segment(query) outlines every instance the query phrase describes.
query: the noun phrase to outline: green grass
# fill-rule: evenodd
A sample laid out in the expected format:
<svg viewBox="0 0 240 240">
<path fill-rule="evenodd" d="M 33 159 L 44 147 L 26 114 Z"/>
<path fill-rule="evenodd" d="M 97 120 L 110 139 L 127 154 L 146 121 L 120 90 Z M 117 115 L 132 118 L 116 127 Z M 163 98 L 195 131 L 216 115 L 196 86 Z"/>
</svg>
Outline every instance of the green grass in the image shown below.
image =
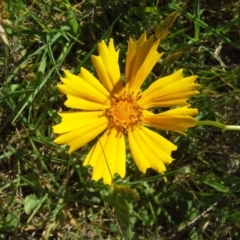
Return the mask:
<svg viewBox="0 0 240 240">
<path fill-rule="evenodd" d="M 120 51 L 120 64 L 123 71 L 128 37 L 138 38 L 142 32 L 153 33 L 157 25 L 167 16 L 174 11 L 178 11 L 179 15 L 172 27 L 168 36 L 160 45 L 159 52 L 165 51 L 163 59 L 167 57 L 172 61 L 159 61 L 149 79 L 147 84 L 161 76 L 167 75 L 182 67 L 186 75 L 196 74 L 201 85 L 199 95 L 191 100 L 192 106 L 199 109 L 198 120 L 210 120 L 232 125 L 240 125 L 240 70 L 239 63 L 240 46 L 239 35 L 240 29 L 239 4 L 235 1 L 204 0 L 200 1 L 113 1 L 107 0 L 79 1 L 7 0 L 3 3 L 8 14 L 0 13 L 11 24 L 1 23 L 7 34 L 11 50 L 4 42 L 0 46 L 0 234 L 0 239 L 172 239 L 240 239 L 240 196 L 239 192 L 240 180 L 240 133 L 236 131 L 222 131 L 211 126 L 198 126 L 187 131 L 185 136 L 169 132 L 166 136 L 177 145 L 178 149 L 173 155 L 176 160 L 169 166 L 165 175 L 169 182 L 163 182 L 163 177 L 151 170 L 144 174 L 139 173 L 128 155 L 127 178 L 117 183 L 125 185 L 111 191 L 109 197 L 109 188 L 101 182 L 91 181 L 91 167 L 82 167 L 82 162 L 92 143 L 68 156 L 66 146 L 58 146 L 53 143 L 54 135 L 51 127 L 59 122 L 58 111 L 66 110 L 64 104 L 65 96 L 57 91 L 56 85 L 65 68 L 77 74 L 81 66 L 94 71 L 90 58 L 90 54 L 96 54 L 96 43 L 102 39 L 107 40 L 112 36 Z"/>
</svg>

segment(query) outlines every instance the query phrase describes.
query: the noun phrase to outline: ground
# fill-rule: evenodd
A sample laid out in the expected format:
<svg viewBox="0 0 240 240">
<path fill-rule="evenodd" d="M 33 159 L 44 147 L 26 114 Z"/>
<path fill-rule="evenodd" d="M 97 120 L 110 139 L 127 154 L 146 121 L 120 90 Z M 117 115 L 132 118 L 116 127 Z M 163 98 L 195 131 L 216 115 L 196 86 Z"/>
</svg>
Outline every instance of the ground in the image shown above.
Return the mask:
<svg viewBox="0 0 240 240">
<path fill-rule="evenodd" d="M 168 37 L 160 43 L 159 52 L 165 51 L 164 59 L 159 61 L 146 83 L 147 85 L 158 78 L 169 74 L 183 67 L 185 75 L 198 75 L 199 95 L 191 100 L 191 105 L 199 110 L 197 121 L 207 120 L 216 121 L 229 125 L 240 125 L 240 39 L 239 1 L 212 0 L 192 1 L 112 1 L 108 0 L 84 1 L 42 1 L 7 0 L 0 3 L 1 25 L 5 32 L 1 35 L 0 58 L 0 239 L 175 239 L 240 239 L 240 229 L 239 199 L 240 167 L 240 131 L 226 131 L 210 126 L 197 126 L 188 130 L 185 136 L 174 133 L 160 132 L 179 147 L 173 154 L 175 160 L 168 168 L 165 175 L 167 182 L 153 170 L 148 170 L 146 174 L 139 173 L 128 154 L 127 175 L 124 184 L 129 197 L 123 198 L 114 198 L 113 204 L 109 199 L 109 188 L 101 182 L 91 181 L 91 167 L 82 167 L 82 161 L 93 143 L 89 144 L 73 154 L 69 155 L 66 146 L 58 146 L 53 143 L 54 136 L 52 126 L 60 122 L 57 112 L 67 109 L 63 104 L 66 98 L 55 88 L 64 69 L 77 73 L 80 67 L 84 67 L 94 72 L 90 58 L 90 54 L 96 54 L 96 43 L 103 39 L 107 41 L 111 36 L 120 50 L 120 65 L 123 72 L 128 37 L 136 39 L 145 31 L 148 35 L 154 33 L 157 25 L 171 13 L 177 11 L 178 17 L 171 28 Z"/>
</svg>

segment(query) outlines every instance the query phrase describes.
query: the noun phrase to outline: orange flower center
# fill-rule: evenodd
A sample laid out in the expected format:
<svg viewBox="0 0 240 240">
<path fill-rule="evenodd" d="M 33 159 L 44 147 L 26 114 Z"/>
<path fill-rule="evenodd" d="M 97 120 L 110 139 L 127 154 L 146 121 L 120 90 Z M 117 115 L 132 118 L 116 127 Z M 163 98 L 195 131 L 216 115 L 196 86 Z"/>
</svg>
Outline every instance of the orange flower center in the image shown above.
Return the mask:
<svg viewBox="0 0 240 240">
<path fill-rule="evenodd" d="M 107 118 L 108 116 L 110 126 L 113 127 L 120 128 L 120 130 L 132 130 L 136 128 L 142 121 L 142 111 L 143 109 L 139 106 L 137 101 L 142 97 L 139 93 L 136 97 L 132 94 L 129 94 L 124 91 L 119 94 L 114 96 L 112 99 L 112 103 L 111 107 L 106 111 Z"/>
</svg>

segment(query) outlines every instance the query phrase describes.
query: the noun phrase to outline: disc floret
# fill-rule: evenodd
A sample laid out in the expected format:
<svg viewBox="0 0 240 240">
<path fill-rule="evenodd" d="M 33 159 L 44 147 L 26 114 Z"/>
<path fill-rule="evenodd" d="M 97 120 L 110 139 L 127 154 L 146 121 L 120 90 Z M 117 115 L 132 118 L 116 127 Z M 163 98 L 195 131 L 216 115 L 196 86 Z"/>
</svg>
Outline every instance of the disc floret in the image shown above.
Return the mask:
<svg viewBox="0 0 240 240">
<path fill-rule="evenodd" d="M 141 94 L 134 95 L 134 93 L 127 93 L 125 90 L 120 93 L 113 96 L 111 100 L 111 107 L 107 110 L 106 111 L 106 115 L 109 120 L 109 123 L 110 127 L 114 127 L 122 131 L 127 131 L 136 129 L 136 127 L 138 127 L 142 121 L 143 115 L 142 111 L 144 110 L 139 106 L 138 101 L 141 98 Z"/>
</svg>

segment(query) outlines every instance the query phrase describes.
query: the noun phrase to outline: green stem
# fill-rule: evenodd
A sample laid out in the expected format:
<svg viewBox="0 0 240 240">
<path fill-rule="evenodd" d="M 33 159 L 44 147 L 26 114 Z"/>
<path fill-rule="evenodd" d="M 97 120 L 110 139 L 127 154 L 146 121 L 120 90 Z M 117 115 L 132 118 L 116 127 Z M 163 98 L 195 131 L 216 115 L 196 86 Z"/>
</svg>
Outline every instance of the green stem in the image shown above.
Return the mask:
<svg viewBox="0 0 240 240">
<path fill-rule="evenodd" d="M 225 130 L 240 130 L 240 126 L 234 125 L 226 125 L 225 128 Z"/>
<path fill-rule="evenodd" d="M 197 125 L 200 126 L 208 125 L 213 126 L 219 128 L 223 130 L 240 130 L 240 126 L 236 125 L 225 125 L 221 123 L 214 121 L 207 120 L 205 121 L 197 121 Z"/>
</svg>

